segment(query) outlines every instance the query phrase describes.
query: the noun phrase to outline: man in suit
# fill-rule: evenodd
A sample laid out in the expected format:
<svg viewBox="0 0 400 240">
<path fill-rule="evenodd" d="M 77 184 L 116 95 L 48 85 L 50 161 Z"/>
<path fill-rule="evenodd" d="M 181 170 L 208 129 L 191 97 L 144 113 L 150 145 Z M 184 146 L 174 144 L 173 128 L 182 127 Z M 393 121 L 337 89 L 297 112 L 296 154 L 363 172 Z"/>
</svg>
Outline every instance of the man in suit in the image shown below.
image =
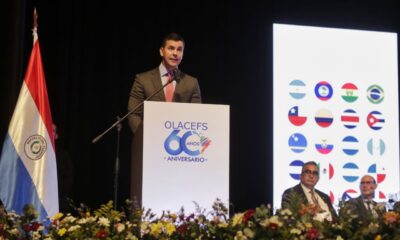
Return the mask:
<svg viewBox="0 0 400 240">
<path fill-rule="evenodd" d="M 358 215 L 357 219 L 361 220 L 365 220 L 369 221 L 370 219 L 382 217 L 386 210 L 385 206 L 383 204 L 379 204 L 373 200 L 375 193 L 375 189 L 377 188 L 377 184 L 375 180 L 372 176 L 368 175 L 364 175 L 361 179 L 359 187 L 361 193 L 359 197 L 351 199 L 345 203 L 343 209 L 341 209 L 340 213 L 343 214 L 345 210 L 350 210 L 351 214 Z"/>
<path fill-rule="evenodd" d="M 319 180 L 319 168 L 316 162 L 312 161 L 304 163 L 301 172 L 300 183 L 297 185 L 284 191 L 281 204 L 283 208 L 293 208 L 300 209 L 301 204 L 313 206 L 315 210 L 315 219 L 331 221 L 337 221 L 337 214 L 333 207 L 330 199 L 328 195 L 314 188 Z M 293 206 L 294 203 L 298 206 Z"/>
<path fill-rule="evenodd" d="M 156 94 L 148 100 L 155 101 L 175 102 L 196 103 L 201 103 L 201 94 L 199 84 L 197 79 L 179 70 L 178 67 L 183 58 L 185 43 L 184 39 L 179 35 L 175 33 L 168 33 L 163 40 L 159 52 L 162 60 L 159 66 L 149 71 L 143 73 L 137 74 L 130 93 L 128 105 L 128 110 L 133 112 L 129 117 L 129 124 L 134 136 L 132 143 L 131 180 L 131 198 L 141 205 L 142 189 L 142 169 L 143 129 L 142 123 L 143 117 L 143 106 L 139 105 L 147 98 L 154 94 Z"/>
</svg>

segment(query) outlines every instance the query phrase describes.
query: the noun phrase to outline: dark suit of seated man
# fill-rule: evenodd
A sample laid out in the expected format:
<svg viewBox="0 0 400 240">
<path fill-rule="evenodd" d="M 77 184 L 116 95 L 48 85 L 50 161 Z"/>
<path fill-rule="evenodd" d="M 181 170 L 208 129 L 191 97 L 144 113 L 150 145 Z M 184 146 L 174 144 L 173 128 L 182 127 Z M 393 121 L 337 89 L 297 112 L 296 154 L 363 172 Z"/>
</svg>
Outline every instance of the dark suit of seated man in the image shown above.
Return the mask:
<svg viewBox="0 0 400 240">
<path fill-rule="evenodd" d="M 300 204 L 315 206 L 316 214 L 314 218 L 320 220 L 333 221 L 337 221 L 337 214 L 335 210 L 332 205 L 331 201 L 328 195 L 314 188 L 319 180 L 319 169 L 317 163 L 313 161 L 305 163 L 302 168 L 301 175 L 301 180 L 299 184 L 295 186 L 284 191 L 281 204 L 283 208 L 290 208 L 291 201 L 291 197 L 295 195 L 300 198 Z"/>
<path fill-rule="evenodd" d="M 364 175 L 361 179 L 359 187 L 361 193 L 359 197 L 351 199 L 345 203 L 343 207 L 340 212 L 341 215 L 346 213 L 343 211 L 349 211 L 351 212 L 346 212 L 351 214 L 356 215 L 358 220 L 369 221 L 372 219 L 382 217 L 386 210 L 385 206 L 379 204 L 373 200 L 375 193 L 375 189 L 377 188 L 377 184 L 375 180 L 372 176 L 368 175 Z"/>
</svg>

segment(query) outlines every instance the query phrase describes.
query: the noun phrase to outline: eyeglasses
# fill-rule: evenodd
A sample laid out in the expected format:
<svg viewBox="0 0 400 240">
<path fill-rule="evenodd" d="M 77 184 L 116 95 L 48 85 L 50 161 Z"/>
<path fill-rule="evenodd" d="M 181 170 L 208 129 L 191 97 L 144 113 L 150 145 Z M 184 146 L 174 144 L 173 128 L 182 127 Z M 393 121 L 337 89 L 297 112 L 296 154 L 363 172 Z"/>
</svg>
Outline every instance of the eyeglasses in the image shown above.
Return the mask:
<svg viewBox="0 0 400 240">
<path fill-rule="evenodd" d="M 309 175 L 319 176 L 319 171 L 316 170 L 314 171 L 308 169 L 306 170 L 305 170 L 301 173 Z"/>
<path fill-rule="evenodd" d="M 371 185 L 376 184 L 372 181 L 362 181 L 361 180 L 360 185 Z"/>
</svg>

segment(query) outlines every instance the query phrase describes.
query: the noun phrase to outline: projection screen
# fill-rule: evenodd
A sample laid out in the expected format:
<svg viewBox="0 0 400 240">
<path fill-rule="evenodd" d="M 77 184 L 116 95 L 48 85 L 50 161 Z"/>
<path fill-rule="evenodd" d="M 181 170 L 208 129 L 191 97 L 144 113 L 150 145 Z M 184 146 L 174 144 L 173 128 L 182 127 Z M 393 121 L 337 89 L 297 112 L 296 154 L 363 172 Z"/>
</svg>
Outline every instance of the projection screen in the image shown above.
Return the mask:
<svg viewBox="0 0 400 240">
<path fill-rule="evenodd" d="M 274 209 L 281 208 L 281 197 L 284 190 L 299 183 L 302 164 L 308 161 L 318 162 L 320 169 L 320 180 L 315 187 L 329 195 L 336 209 L 340 199 L 346 200 L 359 196 L 359 180 L 365 174 L 373 175 L 379 184 L 375 194 L 375 201 L 386 202 L 391 195 L 399 192 L 399 135 L 397 37 L 396 33 L 315 27 L 280 24 L 273 24 L 273 119 Z"/>
</svg>

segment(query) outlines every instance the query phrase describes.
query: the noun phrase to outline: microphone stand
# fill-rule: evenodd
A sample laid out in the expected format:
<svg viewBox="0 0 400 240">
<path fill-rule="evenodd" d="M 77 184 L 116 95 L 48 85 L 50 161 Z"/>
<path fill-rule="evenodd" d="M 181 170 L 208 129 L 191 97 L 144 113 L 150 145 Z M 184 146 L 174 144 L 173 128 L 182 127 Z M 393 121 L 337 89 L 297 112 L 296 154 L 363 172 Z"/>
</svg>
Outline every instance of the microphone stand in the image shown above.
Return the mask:
<svg viewBox="0 0 400 240">
<path fill-rule="evenodd" d="M 121 119 L 118 115 L 117 117 L 117 121 L 115 122 L 106 130 L 93 139 L 92 142 L 93 144 L 98 142 L 102 137 L 115 127 L 117 127 L 118 134 L 117 139 L 117 150 L 115 162 L 115 167 L 114 186 L 114 209 L 116 209 L 117 205 L 118 186 L 119 170 L 119 151 L 120 133 L 122 126 L 121 127 L 121 122 L 125 119 L 131 114 L 135 112 L 138 108 L 145 104 L 144 103 L 144 102 L 149 100 L 154 96 L 164 89 L 167 85 L 171 84 L 174 80 L 173 78 L 166 83 L 157 91 L 148 97 L 143 101 L 137 105 L 131 110 L 126 113 Z"/>
<path fill-rule="evenodd" d="M 118 190 L 118 186 L 119 172 L 119 161 L 120 163 L 119 157 L 120 139 L 120 135 L 122 127 L 122 125 L 120 122 L 117 126 L 117 141 L 116 152 L 115 167 L 114 171 L 115 169 L 114 175 L 115 173 L 114 180 L 114 210 L 117 210 Z M 120 119 L 118 115 L 117 117 L 118 121 Z"/>
<path fill-rule="evenodd" d="M 148 97 L 135 107 L 131 110 L 126 113 L 122 118 L 116 117 L 119 119 L 115 122 L 107 129 L 92 140 L 92 143 L 95 143 L 99 141 L 102 137 L 119 124 L 130 115 L 136 111 L 137 109 L 143 105 L 144 105 L 144 102 L 149 100 L 154 96 L 164 89 L 167 85 L 171 84 L 174 80 L 175 79 L 172 79 L 166 83 L 158 90 L 154 93 Z"/>
</svg>

